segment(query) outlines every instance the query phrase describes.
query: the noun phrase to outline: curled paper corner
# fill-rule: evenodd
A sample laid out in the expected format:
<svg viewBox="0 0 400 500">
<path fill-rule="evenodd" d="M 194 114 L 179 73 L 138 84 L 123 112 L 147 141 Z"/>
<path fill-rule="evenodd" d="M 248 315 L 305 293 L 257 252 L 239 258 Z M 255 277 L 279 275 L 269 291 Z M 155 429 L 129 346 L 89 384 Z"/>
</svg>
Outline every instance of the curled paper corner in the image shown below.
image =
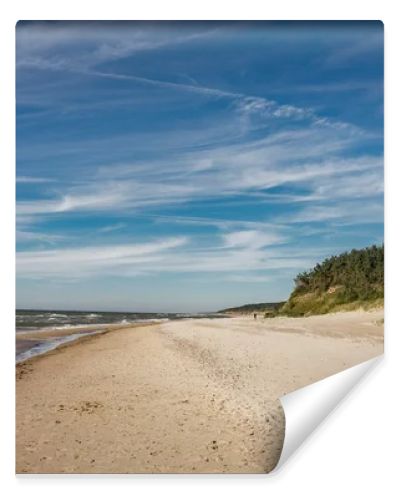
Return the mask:
<svg viewBox="0 0 400 500">
<path fill-rule="evenodd" d="M 303 443 L 368 372 L 374 368 L 383 359 L 382 355 L 350 368 L 279 398 L 285 414 L 285 437 L 280 459 L 273 472 L 277 472 L 297 450 Z"/>
</svg>

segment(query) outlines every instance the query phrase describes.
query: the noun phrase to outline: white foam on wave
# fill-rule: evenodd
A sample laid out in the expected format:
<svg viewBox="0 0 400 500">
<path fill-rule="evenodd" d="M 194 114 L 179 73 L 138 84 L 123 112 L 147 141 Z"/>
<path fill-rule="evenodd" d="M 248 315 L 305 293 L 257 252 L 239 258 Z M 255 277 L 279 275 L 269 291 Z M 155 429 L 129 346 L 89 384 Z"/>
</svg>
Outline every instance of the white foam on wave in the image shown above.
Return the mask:
<svg viewBox="0 0 400 500">
<path fill-rule="evenodd" d="M 83 337 L 90 336 L 103 332 L 105 330 L 97 330 L 87 333 L 77 333 L 69 335 L 62 337 L 55 338 L 38 344 L 27 350 L 21 353 L 16 356 L 16 363 L 19 363 L 25 361 L 41 354 L 43 354 L 52 350 L 63 344 L 69 343 L 79 338 Z"/>
</svg>

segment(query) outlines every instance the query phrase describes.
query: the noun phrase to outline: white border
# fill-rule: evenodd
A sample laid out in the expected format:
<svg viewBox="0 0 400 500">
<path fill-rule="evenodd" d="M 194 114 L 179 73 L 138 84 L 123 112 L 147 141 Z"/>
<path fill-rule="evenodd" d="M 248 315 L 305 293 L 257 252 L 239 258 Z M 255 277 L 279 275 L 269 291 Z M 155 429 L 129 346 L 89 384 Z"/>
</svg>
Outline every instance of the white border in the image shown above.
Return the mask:
<svg viewBox="0 0 400 500">
<path fill-rule="evenodd" d="M 125 2 L 115 0 L 111 2 L 72 0 L 65 2 L 16 0 L 2 3 L 0 21 L 1 50 L 0 135 L 2 160 L 0 166 L 2 240 L 0 266 L 2 335 L 0 438 L 0 483 L 4 498 L 65 499 L 74 494 L 81 498 L 88 496 L 98 499 L 116 498 L 120 495 L 136 495 L 140 498 L 166 497 L 181 498 L 248 498 L 252 497 L 325 499 L 350 498 L 396 498 L 399 492 L 397 462 L 396 448 L 399 444 L 398 416 L 394 400 L 398 397 L 399 365 L 398 359 L 400 334 L 395 327 L 399 324 L 396 313 L 400 282 L 398 264 L 400 256 L 399 233 L 399 158 L 397 118 L 400 86 L 398 56 L 400 33 L 395 1 L 386 0 L 362 1 L 338 0 L 328 3 L 315 0 L 264 2 L 247 0 L 235 6 L 232 1 L 203 0 L 199 2 L 167 1 Z M 384 362 L 353 393 L 316 432 L 289 463 L 278 473 L 271 476 L 193 476 L 59 477 L 14 478 L 14 364 L 12 355 L 14 347 L 14 162 L 14 26 L 18 19 L 96 19 L 373 19 L 383 20 L 385 25 L 386 61 L 385 105 L 386 119 L 385 183 L 386 205 L 386 263 L 391 272 L 386 272 L 386 353 Z"/>
<path fill-rule="evenodd" d="M 274 472 L 280 470 L 293 455 L 297 453 L 304 443 L 321 424 L 349 394 L 356 386 L 377 364 L 383 360 L 383 355 L 377 357 L 347 369 L 281 397 L 280 399 L 285 415 L 285 434 L 283 447 L 279 462 Z"/>
</svg>

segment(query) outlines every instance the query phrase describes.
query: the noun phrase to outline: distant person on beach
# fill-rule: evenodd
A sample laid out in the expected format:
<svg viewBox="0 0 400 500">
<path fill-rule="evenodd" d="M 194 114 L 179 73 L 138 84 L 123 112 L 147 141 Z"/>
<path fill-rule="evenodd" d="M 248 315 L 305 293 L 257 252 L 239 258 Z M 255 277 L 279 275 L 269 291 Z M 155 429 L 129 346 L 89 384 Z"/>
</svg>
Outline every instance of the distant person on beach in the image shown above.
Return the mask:
<svg viewBox="0 0 400 500">
<path fill-rule="evenodd" d="M 257 313 L 254 313 L 254 320 L 258 319 L 257 318 Z"/>
</svg>

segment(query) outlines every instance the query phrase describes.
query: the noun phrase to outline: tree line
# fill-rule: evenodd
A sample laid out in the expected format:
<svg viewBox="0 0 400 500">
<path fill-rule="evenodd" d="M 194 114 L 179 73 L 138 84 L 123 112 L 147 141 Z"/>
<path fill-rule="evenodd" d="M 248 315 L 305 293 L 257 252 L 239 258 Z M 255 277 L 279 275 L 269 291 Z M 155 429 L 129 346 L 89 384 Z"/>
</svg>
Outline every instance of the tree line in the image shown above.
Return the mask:
<svg viewBox="0 0 400 500">
<path fill-rule="evenodd" d="M 379 246 L 375 245 L 359 250 L 353 250 L 328 258 L 310 270 L 298 274 L 295 279 L 295 288 L 290 298 L 309 293 L 317 294 L 334 293 L 340 296 L 344 302 L 382 298 L 384 291 L 384 245 Z"/>
</svg>

